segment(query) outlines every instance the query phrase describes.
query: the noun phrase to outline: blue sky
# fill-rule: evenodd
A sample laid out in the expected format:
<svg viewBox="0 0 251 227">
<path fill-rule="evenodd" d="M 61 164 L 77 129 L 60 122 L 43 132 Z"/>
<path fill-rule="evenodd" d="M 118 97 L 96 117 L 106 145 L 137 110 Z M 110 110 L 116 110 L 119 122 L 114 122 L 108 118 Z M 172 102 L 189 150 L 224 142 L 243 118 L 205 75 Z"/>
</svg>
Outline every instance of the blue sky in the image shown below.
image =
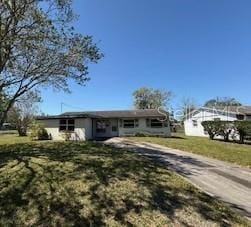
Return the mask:
<svg viewBox="0 0 251 227">
<path fill-rule="evenodd" d="M 89 70 L 91 79 L 83 88 L 71 82 L 71 94 L 59 92 L 55 93 L 50 89 L 42 91 L 43 102 L 40 109 L 47 114 L 55 114 L 60 113 L 60 103 L 64 101 L 63 111 L 77 110 L 129 109 L 133 107 L 132 92 L 136 89 L 143 86 L 171 90 L 174 94 L 171 104 L 176 109 L 183 97 L 193 97 L 199 105 L 208 99 L 218 96 L 231 96 L 235 97 L 245 104 L 250 104 L 251 89 L 251 0 L 205 0 L 201 1 L 195 0 L 74 0 L 74 8 L 80 19 L 75 24 L 76 31 L 85 34 L 92 35 L 105 56 L 98 64 L 90 66 Z"/>
</svg>

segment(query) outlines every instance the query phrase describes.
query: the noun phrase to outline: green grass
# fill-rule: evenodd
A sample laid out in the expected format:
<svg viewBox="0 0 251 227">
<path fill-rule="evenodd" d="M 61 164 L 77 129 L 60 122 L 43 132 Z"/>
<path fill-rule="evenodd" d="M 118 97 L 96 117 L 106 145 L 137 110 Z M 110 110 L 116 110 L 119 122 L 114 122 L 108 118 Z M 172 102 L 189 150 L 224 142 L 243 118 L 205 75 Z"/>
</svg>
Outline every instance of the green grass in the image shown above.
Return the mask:
<svg viewBox="0 0 251 227">
<path fill-rule="evenodd" d="M 198 137 L 189 137 L 177 132 L 177 135 L 171 138 L 144 137 L 130 137 L 130 139 L 143 142 L 149 142 L 162 145 L 169 147 L 198 154 L 228 162 L 234 163 L 251 168 L 251 145 L 240 144 L 213 140 L 209 140 L 208 138 Z"/>
<path fill-rule="evenodd" d="M 246 226 L 250 224 L 221 203 L 198 190 L 182 178 L 162 167 L 134 153 L 91 142 L 60 142 L 26 143 L 12 144 L 16 137 L 8 144 L 2 144 L 6 137 L 0 139 L 1 143 L 0 148 L 0 226 L 125 226 L 228 226 L 232 225 L 239 226 Z"/>
<path fill-rule="evenodd" d="M 21 137 L 16 134 L 0 134 L 0 145 L 3 144 L 10 144 L 21 143 L 25 143 L 30 142 L 30 138 L 28 137 Z"/>
</svg>

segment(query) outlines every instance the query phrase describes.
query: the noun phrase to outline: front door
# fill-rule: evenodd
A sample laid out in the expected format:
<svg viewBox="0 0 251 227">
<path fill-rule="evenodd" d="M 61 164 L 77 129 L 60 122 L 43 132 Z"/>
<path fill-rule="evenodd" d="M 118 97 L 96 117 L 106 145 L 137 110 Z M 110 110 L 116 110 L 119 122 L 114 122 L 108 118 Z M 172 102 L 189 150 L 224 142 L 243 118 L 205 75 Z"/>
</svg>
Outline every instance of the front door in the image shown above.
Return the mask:
<svg viewBox="0 0 251 227">
<path fill-rule="evenodd" d="M 94 137 L 106 138 L 118 136 L 118 120 L 116 119 L 95 119 L 93 122 L 93 131 Z"/>
</svg>

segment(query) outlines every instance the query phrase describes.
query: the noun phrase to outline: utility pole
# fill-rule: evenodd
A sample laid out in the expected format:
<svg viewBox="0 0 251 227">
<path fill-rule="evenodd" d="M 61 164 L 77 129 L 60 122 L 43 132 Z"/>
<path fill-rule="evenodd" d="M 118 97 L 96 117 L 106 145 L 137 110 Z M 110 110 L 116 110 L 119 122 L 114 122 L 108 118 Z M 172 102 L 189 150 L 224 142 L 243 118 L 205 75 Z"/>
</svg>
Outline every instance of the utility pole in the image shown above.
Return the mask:
<svg viewBox="0 0 251 227">
<path fill-rule="evenodd" d="M 63 102 L 59 103 L 61 104 L 61 113 L 63 113 L 63 107 L 64 103 Z"/>
</svg>

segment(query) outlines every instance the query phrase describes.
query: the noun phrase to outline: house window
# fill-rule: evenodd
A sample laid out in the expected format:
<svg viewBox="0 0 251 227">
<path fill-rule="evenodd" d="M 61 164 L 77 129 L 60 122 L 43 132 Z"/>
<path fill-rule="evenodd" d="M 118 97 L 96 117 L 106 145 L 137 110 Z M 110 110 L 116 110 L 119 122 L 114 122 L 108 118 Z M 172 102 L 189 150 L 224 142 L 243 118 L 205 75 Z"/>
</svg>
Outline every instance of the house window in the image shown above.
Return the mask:
<svg viewBox="0 0 251 227">
<path fill-rule="evenodd" d="M 96 123 L 96 132 L 99 133 L 105 133 L 106 131 L 107 122 L 103 120 L 97 120 Z"/>
<path fill-rule="evenodd" d="M 193 126 L 196 127 L 198 126 L 198 124 L 197 120 L 193 120 L 192 123 L 193 121 Z"/>
<path fill-rule="evenodd" d="M 244 115 L 239 114 L 237 115 L 236 116 L 237 120 L 244 120 Z"/>
<path fill-rule="evenodd" d="M 75 120 L 73 119 L 60 119 L 59 126 L 59 131 L 74 131 L 75 129 Z"/>
<path fill-rule="evenodd" d="M 151 119 L 150 122 L 150 127 L 153 128 L 162 128 L 163 126 L 163 122 L 158 119 Z"/>
<path fill-rule="evenodd" d="M 112 126 L 112 132 L 117 132 L 117 126 Z"/>
<path fill-rule="evenodd" d="M 133 128 L 138 127 L 138 120 L 136 119 L 132 119 L 128 120 L 123 120 L 123 127 L 126 128 Z"/>
<path fill-rule="evenodd" d="M 153 119 L 146 119 L 146 125 L 147 127 L 156 128 L 168 127 L 169 125 L 168 126 L 168 122 L 167 120 Z"/>
</svg>

